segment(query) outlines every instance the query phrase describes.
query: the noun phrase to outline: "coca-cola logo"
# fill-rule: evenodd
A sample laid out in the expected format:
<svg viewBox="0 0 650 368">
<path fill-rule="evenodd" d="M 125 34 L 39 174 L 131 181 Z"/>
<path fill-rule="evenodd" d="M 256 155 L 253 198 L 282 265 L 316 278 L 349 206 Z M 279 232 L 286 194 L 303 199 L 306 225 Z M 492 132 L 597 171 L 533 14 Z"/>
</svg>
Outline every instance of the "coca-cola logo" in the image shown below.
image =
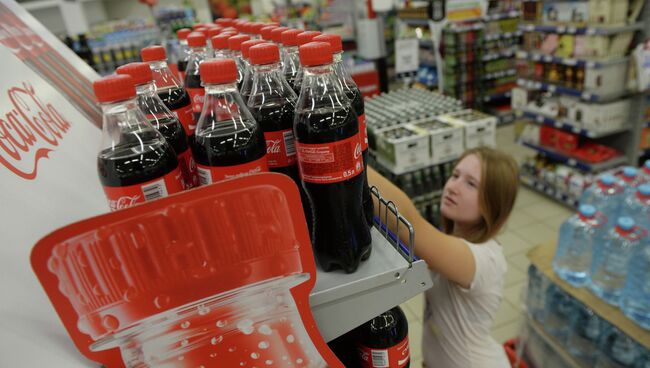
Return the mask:
<svg viewBox="0 0 650 368">
<path fill-rule="evenodd" d="M 138 203 L 141 197 L 140 195 L 135 195 L 131 196 L 123 196 L 119 198 L 116 200 L 109 200 L 109 206 L 112 212 L 113 211 L 114 211 L 127 208 L 133 206 Z"/>
<path fill-rule="evenodd" d="M 358 159 L 362 154 L 361 144 L 359 143 L 358 142 L 355 146 L 354 153 L 354 159 Z"/>
<path fill-rule="evenodd" d="M 267 148 L 267 154 L 280 154 L 281 150 L 281 142 L 280 138 L 275 140 L 266 140 Z"/>
<path fill-rule="evenodd" d="M 8 99 L 13 108 L 0 118 L 0 163 L 12 172 L 22 178 L 29 180 L 35 179 L 37 175 L 39 159 L 48 158 L 49 152 L 59 145 L 65 134 L 70 129 L 71 125 L 51 104 L 45 104 L 38 98 L 32 85 L 24 81 L 22 87 L 12 87 L 7 91 Z"/>
</svg>

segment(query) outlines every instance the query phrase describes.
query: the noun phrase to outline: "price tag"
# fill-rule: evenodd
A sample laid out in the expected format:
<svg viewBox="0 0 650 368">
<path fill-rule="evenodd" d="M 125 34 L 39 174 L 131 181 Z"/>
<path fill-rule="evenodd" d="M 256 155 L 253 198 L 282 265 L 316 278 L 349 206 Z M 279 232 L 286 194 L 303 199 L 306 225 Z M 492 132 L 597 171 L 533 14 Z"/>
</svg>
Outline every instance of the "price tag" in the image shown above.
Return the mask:
<svg viewBox="0 0 650 368">
<path fill-rule="evenodd" d="M 577 60 L 573 59 L 564 59 L 564 64 L 566 65 L 573 66 L 577 64 Z"/>
<path fill-rule="evenodd" d="M 581 131 L 581 129 L 577 127 L 572 127 L 572 131 L 577 134 L 579 134 Z"/>
<path fill-rule="evenodd" d="M 567 164 L 570 166 L 576 167 L 577 163 L 577 161 L 575 159 L 571 158 L 567 160 Z"/>
<path fill-rule="evenodd" d="M 395 72 L 398 74 L 404 74 L 413 72 L 417 72 L 419 65 L 419 42 L 417 38 L 412 38 L 410 39 L 397 39 L 395 42 Z"/>
</svg>

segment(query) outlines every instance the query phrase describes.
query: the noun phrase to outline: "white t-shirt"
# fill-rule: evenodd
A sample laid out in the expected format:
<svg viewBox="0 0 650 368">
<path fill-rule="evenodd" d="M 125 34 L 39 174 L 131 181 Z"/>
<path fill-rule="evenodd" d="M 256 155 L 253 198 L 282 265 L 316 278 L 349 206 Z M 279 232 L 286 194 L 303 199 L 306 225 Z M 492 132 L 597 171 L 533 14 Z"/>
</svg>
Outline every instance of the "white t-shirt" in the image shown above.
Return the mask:
<svg viewBox="0 0 650 368">
<path fill-rule="evenodd" d="M 494 239 L 481 244 L 467 243 L 475 259 L 476 268 L 474 278 L 468 290 L 437 274 L 433 274 L 433 287 L 425 292 L 425 306 L 423 329 L 422 354 L 427 368 L 511 368 L 503 348 L 490 335 L 491 327 L 502 298 L 504 277 L 508 267 L 500 246 Z"/>
</svg>

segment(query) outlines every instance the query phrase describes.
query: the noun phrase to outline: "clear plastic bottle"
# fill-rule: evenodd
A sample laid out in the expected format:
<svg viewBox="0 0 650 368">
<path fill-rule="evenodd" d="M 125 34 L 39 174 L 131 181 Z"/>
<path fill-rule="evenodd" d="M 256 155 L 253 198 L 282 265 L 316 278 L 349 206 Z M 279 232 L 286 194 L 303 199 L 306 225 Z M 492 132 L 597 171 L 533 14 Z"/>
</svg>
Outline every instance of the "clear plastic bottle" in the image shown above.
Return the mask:
<svg viewBox="0 0 650 368">
<path fill-rule="evenodd" d="M 575 308 L 571 318 L 569 335 L 567 341 L 567 349 L 569 353 L 590 367 L 594 365 L 598 356 L 598 347 L 599 339 L 605 327 L 605 322 L 588 307 L 576 302 Z"/>
<path fill-rule="evenodd" d="M 321 35 L 321 32 L 317 31 L 304 31 L 296 36 L 296 40 L 298 47 L 306 44 L 310 42 L 317 36 Z M 293 83 L 293 87 L 295 92 L 299 95 L 301 89 L 304 72 L 304 68 L 301 62 Z"/>
<path fill-rule="evenodd" d="M 115 75 L 99 79 L 93 83 L 95 94 L 101 105 L 103 116 L 102 141 L 100 151 L 97 158 L 99 178 L 107 197 L 110 209 L 114 211 L 132 206 L 136 204 L 164 197 L 183 190 L 182 176 L 175 152 L 162 135 L 149 122 L 137 105 L 135 84 L 132 77 L 125 75 Z"/>
<path fill-rule="evenodd" d="M 236 84 L 237 68 L 235 61 L 231 59 L 216 59 L 206 61 L 201 64 L 201 74 L 206 90 L 206 97 L 203 111 L 198 123 L 194 142 L 192 148 L 198 171 L 201 185 L 206 185 L 221 180 L 254 174 L 262 172 L 268 172 L 268 167 L 266 155 L 266 144 L 262 130 L 249 111 L 238 92 Z"/>
<path fill-rule="evenodd" d="M 251 47 L 261 44 L 266 43 L 266 41 L 260 40 L 250 40 L 242 43 L 241 48 L 242 60 L 245 65 L 245 71 L 243 79 L 241 85 L 240 89 L 240 93 L 244 101 L 247 102 L 251 94 L 253 81 L 253 69 L 250 63 L 249 56 L 249 51 Z"/>
<path fill-rule="evenodd" d="M 629 266 L 625 284 L 620 301 L 620 307 L 624 314 L 634 321 L 643 328 L 650 330 L 650 246 L 647 241 L 638 246 L 633 252 Z"/>
<path fill-rule="evenodd" d="M 187 64 L 189 60 L 190 54 L 189 47 L 187 41 L 187 37 L 191 32 L 191 30 L 187 28 L 184 28 L 177 31 L 177 36 L 179 43 L 179 53 L 177 65 L 178 65 L 179 76 L 181 80 L 185 80 L 185 75 L 187 68 Z"/>
<path fill-rule="evenodd" d="M 213 51 L 213 58 L 230 58 L 230 51 L 228 47 L 228 39 L 236 34 L 228 32 L 224 32 L 220 34 L 211 38 L 211 43 Z"/>
<path fill-rule="evenodd" d="M 610 219 L 614 220 L 619 212 L 620 204 L 625 200 L 625 189 L 613 175 L 609 174 L 606 174 L 599 177 L 597 181 L 585 190 L 579 201 L 580 204 L 592 204 L 596 209 L 604 214 Z"/>
<path fill-rule="evenodd" d="M 530 265 L 528 271 L 528 287 L 526 295 L 526 311 L 533 319 L 539 322 L 543 321 L 545 310 L 545 302 L 546 294 L 549 284 L 548 280 L 534 265 Z"/>
<path fill-rule="evenodd" d="M 261 22 L 251 22 L 249 26 L 250 39 L 256 40 L 261 39 L 262 39 L 261 34 L 261 30 L 267 25 Z"/>
<path fill-rule="evenodd" d="M 634 364 L 640 359 L 642 350 L 641 346 L 614 326 L 608 325 L 601 336 L 599 343 L 600 351 L 594 368 L 635 368 Z"/>
<path fill-rule="evenodd" d="M 560 343 L 565 344 L 569 332 L 570 320 L 575 307 L 575 303 L 573 299 L 557 285 L 550 283 L 546 291 L 545 300 L 545 307 L 542 324 L 546 332 L 557 338 Z"/>
<path fill-rule="evenodd" d="M 632 218 L 638 225 L 650 231 L 650 184 L 641 184 L 636 189 L 636 191 L 628 195 L 625 199 L 620 211 L 620 216 L 624 216 Z"/>
<path fill-rule="evenodd" d="M 238 75 L 237 78 L 238 88 L 241 89 L 241 85 L 247 68 L 242 58 L 241 50 L 241 46 L 243 42 L 251 40 L 252 38 L 248 36 L 244 35 L 238 35 L 228 38 L 228 44 L 230 52 L 230 58 L 236 61 Z"/>
<path fill-rule="evenodd" d="M 283 67 L 282 71 L 286 80 L 293 89 L 296 76 L 300 69 L 299 48 L 298 50 L 297 36 L 304 31 L 300 30 L 294 29 L 290 29 L 281 33 L 281 38 L 283 46 L 282 63 Z M 299 92 L 295 94 L 299 94 Z"/>
<path fill-rule="evenodd" d="M 361 203 L 364 180 L 362 174 L 364 170 L 361 147 L 358 120 L 334 73 L 332 52 L 328 43 L 314 42 L 300 47 L 300 62 L 306 67 L 305 78 L 296 109 L 294 128 L 301 180 L 310 202 L 314 217 L 311 237 L 316 258 L 322 268 L 327 271 L 340 267 L 347 272 L 354 272 L 362 260 L 369 257 L 371 249 L 371 238 Z"/>
<path fill-rule="evenodd" d="M 636 225 L 633 219 L 628 217 L 621 217 L 614 228 L 610 230 L 605 240 L 600 245 L 596 246 L 592 263 L 590 287 L 593 293 L 608 303 L 614 305 L 618 305 L 619 299 L 623 289 L 628 270 L 630 260 L 637 247 L 643 246 L 643 243 L 647 237 L 647 230 Z"/>
<path fill-rule="evenodd" d="M 268 42 L 273 42 L 272 33 L 274 29 L 278 28 L 278 26 L 270 25 L 265 25 L 260 31 L 261 39 Z"/>
<path fill-rule="evenodd" d="M 201 83 L 200 64 L 204 61 L 209 58 L 208 51 L 206 47 L 207 43 L 205 35 L 198 32 L 193 32 L 187 37 L 190 50 L 190 56 L 186 73 L 185 85 L 191 99 L 194 119 L 197 123 L 201 114 L 205 92 L 204 88 Z"/>
<path fill-rule="evenodd" d="M 117 74 L 129 75 L 133 78 L 136 88 L 138 105 L 152 126 L 158 130 L 164 137 L 169 145 L 174 149 L 181 169 L 184 189 L 189 189 L 198 185 L 198 178 L 190 147 L 189 149 L 188 140 L 182 125 L 176 116 L 166 107 L 161 99 L 157 95 L 151 70 L 148 64 L 144 63 L 131 63 L 121 67 L 116 70 Z"/>
<path fill-rule="evenodd" d="M 630 166 L 624 166 L 619 176 L 621 184 L 624 187 L 626 195 L 628 195 L 635 192 L 637 187 L 642 183 L 642 179 L 637 168 Z"/>
<path fill-rule="evenodd" d="M 597 212 L 595 207 L 591 205 L 580 205 L 578 213 L 572 216 L 561 225 L 557 249 L 553 261 L 553 269 L 561 278 L 576 287 L 584 287 L 588 282 L 594 248 L 603 241 L 606 230 L 607 217 L 600 212 Z"/>
</svg>

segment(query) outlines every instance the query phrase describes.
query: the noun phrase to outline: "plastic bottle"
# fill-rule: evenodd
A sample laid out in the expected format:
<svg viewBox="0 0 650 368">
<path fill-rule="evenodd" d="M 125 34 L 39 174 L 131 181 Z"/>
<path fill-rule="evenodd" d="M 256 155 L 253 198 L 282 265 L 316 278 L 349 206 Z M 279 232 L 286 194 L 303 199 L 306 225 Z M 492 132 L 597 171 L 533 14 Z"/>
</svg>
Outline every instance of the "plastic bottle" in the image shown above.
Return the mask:
<svg viewBox="0 0 650 368">
<path fill-rule="evenodd" d="M 588 282 L 594 248 L 603 241 L 606 229 L 607 218 L 592 205 L 580 205 L 578 213 L 572 216 L 561 225 L 560 230 L 558 245 L 553 262 L 553 269 L 561 278 L 576 287 L 584 287 Z"/>
<path fill-rule="evenodd" d="M 252 38 L 248 36 L 244 35 L 237 35 L 229 38 L 228 40 L 228 44 L 230 52 L 230 58 L 236 61 L 238 74 L 237 78 L 238 88 L 242 89 L 240 88 L 243 81 L 244 76 L 246 72 L 247 68 L 242 58 L 241 50 L 241 46 L 243 42 L 251 40 Z"/>
<path fill-rule="evenodd" d="M 272 32 L 275 28 L 279 28 L 277 26 L 269 25 L 265 25 L 260 31 L 260 35 L 262 40 L 269 42 L 273 42 L 272 36 Z"/>
<path fill-rule="evenodd" d="M 281 38 L 284 52 L 282 56 L 282 63 L 283 67 L 282 71 L 287 81 L 293 88 L 296 77 L 300 68 L 299 49 L 298 51 L 297 35 L 303 32 L 302 30 L 290 29 L 281 33 Z M 299 94 L 299 92 L 295 94 Z"/>
<path fill-rule="evenodd" d="M 242 60 L 245 65 L 245 71 L 243 79 L 241 84 L 240 93 L 244 101 L 247 102 L 251 94 L 253 81 L 252 74 L 253 76 L 253 69 L 250 63 L 249 56 L 249 51 L 251 47 L 261 44 L 266 42 L 262 40 L 250 40 L 242 43 L 241 48 Z"/>
<path fill-rule="evenodd" d="M 192 103 L 189 95 L 180 81 L 176 78 L 166 62 L 166 51 L 164 47 L 160 46 L 151 46 L 142 49 L 141 54 L 142 59 L 149 64 L 158 95 L 165 105 L 179 120 L 185 130 L 187 136 L 190 140 L 193 135 L 196 124 L 192 111 Z"/>
<path fill-rule="evenodd" d="M 186 72 L 185 83 L 186 88 L 192 102 L 192 105 L 194 120 L 198 122 L 203 107 L 203 103 L 205 92 L 204 88 L 201 83 L 200 64 L 204 61 L 209 58 L 208 51 L 206 47 L 207 42 L 204 34 L 197 32 L 192 32 L 187 38 L 190 51 L 190 55 Z"/>
<path fill-rule="evenodd" d="M 526 295 L 526 309 L 528 314 L 535 320 L 539 322 L 543 322 L 545 311 L 545 306 L 546 294 L 549 284 L 548 280 L 534 265 L 530 265 L 528 271 L 528 289 Z"/>
<path fill-rule="evenodd" d="M 95 94 L 101 105 L 103 116 L 102 138 L 101 149 L 97 157 L 99 178 L 108 200 L 109 206 L 112 211 L 130 207 L 138 203 L 157 199 L 183 190 L 182 177 L 176 154 L 160 133 L 149 123 L 137 104 L 135 83 L 132 78 L 126 75 L 114 75 L 97 80 L 93 84 Z"/>
<path fill-rule="evenodd" d="M 211 38 L 211 43 L 213 51 L 213 58 L 230 58 L 230 51 L 228 47 L 228 39 L 235 35 L 229 32 L 225 32 Z"/>
<path fill-rule="evenodd" d="M 586 190 L 581 197 L 579 203 L 582 204 L 592 204 L 596 209 L 604 214 L 610 219 L 614 219 L 618 213 L 620 205 L 625 200 L 625 189 L 616 179 L 613 175 L 605 174 L 598 178 L 598 180 Z"/>
<path fill-rule="evenodd" d="M 263 172 L 268 172 L 266 153 L 266 146 L 262 130 L 256 122 L 243 101 L 236 87 L 237 69 L 235 61 L 231 59 L 216 59 L 206 61 L 201 64 L 201 74 L 206 90 L 206 97 L 204 107 L 198 123 L 195 139 L 192 148 L 197 165 L 201 185 L 205 185 L 221 180 Z"/>
<path fill-rule="evenodd" d="M 590 287 L 593 293 L 608 303 L 614 305 L 618 305 L 619 300 L 628 270 L 628 266 L 631 258 L 637 247 L 642 246 L 643 242 L 647 236 L 647 230 L 641 227 L 636 225 L 633 219 L 628 217 L 621 217 L 614 228 L 610 230 L 605 240 L 596 246 L 591 268 L 591 280 Z"/>
<path fill-rule="evenodd" d="M 321 35 L 321 32 L 317 31 L 304 31 L 296 36 L 296 40 L 298 47 L 306 44 L 310 42 L 317 36 Z M 302 63 L 301 63 L 293 82 L 293 88 L 297 95 L 299 95 L 301 90 L 302 82 L 304 73 L 304 69 Z"/>
<path fill-rule="evenodd" d="M 633 252 L 629 266 L 625 284 L 620 301 L 620 307 L 624 314 L 634 321 L 643 328 L 650 330 L 650 288 L 647 286 L 650 285 L 650 245 L 647 241 L 643 241 Z"/>
<path fill-rule="evenodd" d="M 571 317 L 569 335 L 567 341 L 567 349 L 569 353 L 583 362 L 588 366 L 593 366 L 598 356 L 598 345 L 600 336 L 603 331 L 605 326 L 605 322 L 589 308 L 581 304 L 576 303 L 573 313 Z"/>
<path fill-rule="evenodd" d="M 640 170 L 639 176 L 640 176 L 642 182 L 646 182 L 650 181 L 650 159 L 646 160 Z"/>
<path fill-rule="evenodd" d="M 640 226 L 650 231 L 650 184 L 641 184 L 636 189 L 636 191 L 628 195 L 625 199 L 620 211 L 620 216 L 630 217 Z"/>
<path fill-rule="evenodd" d="M 602 335 L 599 342 L 600 350 L 595 368 L 634 368 L 634 364 L 640 359 L 642 350 L 637 343 L 614 326 L 608 325 Z"/>
<path fill-rule="evenodd" d="M 557 285 L 550 283 L 546 291 L 545 300 L 545 309 L 543 315 L 543 327 L 545 331 L 557 338 L 560 343 L 564 344 L 568 336 L 571 316 L 575 307 L 573 299 Z"/>
<path fill-rule="evenodd" d="M 179 76 L 181 80 L 184 80 L 187 68 L 187 64 L 189 60 L 190 54 L 187 38 L 191 31 L 189 28 L 184 28 L 177 31 L 177 36 L 179 43 L 179 55 L 177 64 L 178 66 Z"/>
<path fill-rule="evenodd" d="M 359 361 L 362 367 L 375 368 L 385 367 L 396 368 L 406 368 L 410 367 L 410 354 L 408 332 L 408 322 L 405 315 L 398 305 L 390 310 L 380 315 L 365 323 L 355 330 L 358 340 L 357 346 L 359 355 Z"/>
<path fill-rule="evenodd" d="M 333 56 L 329 43 L 315 42 L 300 47 L 300 62 L 306 69 L 303 92 L 299 98 L 294 119 L 294 129 L 301 181 L 310 201 L 314 216 L 311 240 L 314 246 L 314 253 L 321 267 L 326 271 L 339 267 L 348 272 L 354 272 L 359 265 L 360 261 L 369 257 L 371 249 L 371 238 L 361 205 L 364 180 L 362 174 L 364 170 L 363 165 L 358 120 L 333 71 Z"/>
<path fill-rule="evenodd" d="M 622 186 L 624 187 L 626 195 L 628 195 L 635 192 L 637 187 L 642 183 L 642 179 L 639 174 L 637 168 L 630 166 L 625 166 L 622 171 L 619 177 Z"/>
<path fill-rule="evenodd" d="M 130 75 L 133 79 L 136 87 L 138 106 L 145 115 L 151 125 L 155 128 L 163 135 L 167 142 L 174 150 L 178 160 L 182 175 L 184 189 L 189 189 L 198 185 L 198 177 L 186 134 L 182 125 L 176 116 L 166 107 L 161 99 L 157 95 L 151 70 L 147 63 L 131 63 L 121 67 L 116 70 L 117 74 L 121 74 Z"/>
<path fill-rule="evenodd" d="M 250 22 L 249 27 L 250 39 L 255 39 L 253 40 L 262 39 L 261 34 L 261 29 L 265 27 L 267 25 L 261 22 Z"/>
</svg>

